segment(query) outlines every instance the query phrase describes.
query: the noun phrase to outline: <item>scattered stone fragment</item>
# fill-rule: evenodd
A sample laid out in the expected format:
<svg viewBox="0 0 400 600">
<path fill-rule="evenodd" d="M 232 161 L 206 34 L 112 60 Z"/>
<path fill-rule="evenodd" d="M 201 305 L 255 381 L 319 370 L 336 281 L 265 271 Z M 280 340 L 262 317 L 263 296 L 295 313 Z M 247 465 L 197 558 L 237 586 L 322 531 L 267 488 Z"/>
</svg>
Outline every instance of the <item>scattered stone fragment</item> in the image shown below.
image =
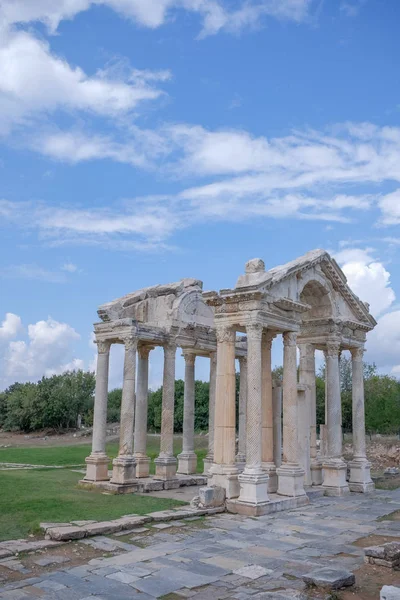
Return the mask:
<svg viewBox="0 0 400 600">
<path fill-rule="evenodd" d="M 389 542 L 382 545 L 369 547 L 364 549 L 365 558 L 364 559 L 366 563 L 379 565 L 391 568 L 394 568 L 400 565 L 400 542 Z"/>
<path fill-rule="evenodd" d="M 353 573 L 340 569 L 321 568 L 323 569 L 317 569 L 303 576 L 303 581 L 308 585 L 312 585 L 318 587 L 328 588 L 334 590 L 354 585 L 355 581 L 355 577 Z"/>
<path fill-rule="evenodd" d="M 400 600 L 400 588 L 398 587 L 384 585 L 386 586 L 383 586 L 380 592 L 380 600 Z"/>
<path fill-rule="evenodd" d="M 73 526 L 68 526 L 66 527 L 56 527 L 48 529 L 46 533 L 51 539 L 60 541 L 65 540 L 69 540 L 80 539 L 86 536 L 86 530 L 79 527 Z"/>
</svg>

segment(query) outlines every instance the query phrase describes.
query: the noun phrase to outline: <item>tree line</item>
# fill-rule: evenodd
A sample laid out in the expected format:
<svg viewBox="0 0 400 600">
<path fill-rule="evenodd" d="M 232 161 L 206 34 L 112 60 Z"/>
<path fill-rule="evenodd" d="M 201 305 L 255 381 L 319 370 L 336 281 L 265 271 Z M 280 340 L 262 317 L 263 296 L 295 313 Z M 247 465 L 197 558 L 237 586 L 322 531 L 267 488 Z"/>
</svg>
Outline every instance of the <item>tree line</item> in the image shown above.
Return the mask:
<svg viewBox="0 0 400 600">
<path fill-rule="evenodd" d="M 77 427 L 79 417 L 83 425 L 91 426 L 93 422 L 93 415 L 95 380 L 94 374 L 90 372 L 75 371 L 43 378 L 38 383 L 15 383 L 0 394 L 0 428 L 28 432 L 46 428 L 57 430 Z M 393 434 L 400 432 L 400 381 L 391 376 L 378 374 L 375 365 L 364 363 L 365 389 L 366 429 L 370 433 Z M 352 398 L 351 359 L 342 356 L 340 363 L 342 410 L 342 422 L 344 431 L 352 431 Z M 209 383 L 197 380 L 195 384 L 195 431 L 207 431 L 208 425 Z M 161 424 L 162 387 L 154 391 L 149 390 L 148 409 L 148 431 L 160 432 Z M 316 377 L 317 413 L 317 424 L 325 423 L 325 368 L 322 367 Z M 181 379 L 175 382 L 175 401 L 174 428 L 177 433 L 182 432 L 183 422 L 184 383 Z M 119 422 L 122 390 L 118 388 L 109 392 L 107 418 L 110 423 Z M 275 380 L 282 380 L 282 367 L 277 367 L 273 373 Z M 239 374 L 236 378 L 236 405 L 238 410 L 239 384 Z"/>
</svg>

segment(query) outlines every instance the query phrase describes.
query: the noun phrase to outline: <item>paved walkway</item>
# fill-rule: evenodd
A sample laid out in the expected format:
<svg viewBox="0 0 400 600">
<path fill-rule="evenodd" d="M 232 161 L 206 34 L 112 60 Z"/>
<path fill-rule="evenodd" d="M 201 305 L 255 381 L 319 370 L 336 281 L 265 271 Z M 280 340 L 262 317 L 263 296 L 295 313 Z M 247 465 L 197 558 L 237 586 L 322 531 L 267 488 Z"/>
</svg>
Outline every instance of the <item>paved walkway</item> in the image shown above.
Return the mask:
<svg viewBox="0 0 400 600">
<path fill-rule="evenodd" d="M 378 491 L 373 496 L 353 495 L 342 499 L 318 498 L 307 507 L 274 515 L 257 518 L 248 518 L 226 513 L 205 519 L 153 524 L 151 528 L 123 536 L 99 537 L 77 542 L 77 545 L 87 544 L 105 552 L 105 557 L 92 559 L 80 566 L 72 568 L 59 564 L 57 569 L 37 577 L 4 586 L 0 593 L 0 599 L 18 600 L 40 598 L 44 600 L 126 600 L 130 599 L 147 600 L 168 595 L 170 599 L 188 597 L 198 600 L 233 598 L 241 600 L 272 598 L 279 600 L 286 598 L 308 598 L 301 576 L 318 567 L 326 566 L 356 570 L 363 562 L 363 550 L 351 544 L 357 539 L 373 534 L 400 537 L 400 522 L 389 520 L 378 521 L 378 518 L 400 509 L 400 489 L 395 491 Z M 14 563 L 22 564 L 23 560 L 14 559 Z"/>
</svg>

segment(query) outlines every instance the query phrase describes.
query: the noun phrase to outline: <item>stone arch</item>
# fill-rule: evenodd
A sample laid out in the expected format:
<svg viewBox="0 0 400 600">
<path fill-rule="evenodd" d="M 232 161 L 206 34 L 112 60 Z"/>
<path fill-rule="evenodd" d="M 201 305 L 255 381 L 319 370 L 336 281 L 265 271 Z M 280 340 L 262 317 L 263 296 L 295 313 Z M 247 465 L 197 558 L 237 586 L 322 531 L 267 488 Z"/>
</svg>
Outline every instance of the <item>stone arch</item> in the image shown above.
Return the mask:
<svg viewBox="0 0 400 600">
<path fill-rule="evenodd" d="M 326 281 L 321 277 L 316 277 L 315 276 L 302 283 L 304 283 L 299 294 L 299 298 L 302 303 L 310 305 L 311 308 L 303 314 L 303 320 L 331 318 L 336 316 L 336 308 L 333 299 L 332 291 Z"/>
</svg>

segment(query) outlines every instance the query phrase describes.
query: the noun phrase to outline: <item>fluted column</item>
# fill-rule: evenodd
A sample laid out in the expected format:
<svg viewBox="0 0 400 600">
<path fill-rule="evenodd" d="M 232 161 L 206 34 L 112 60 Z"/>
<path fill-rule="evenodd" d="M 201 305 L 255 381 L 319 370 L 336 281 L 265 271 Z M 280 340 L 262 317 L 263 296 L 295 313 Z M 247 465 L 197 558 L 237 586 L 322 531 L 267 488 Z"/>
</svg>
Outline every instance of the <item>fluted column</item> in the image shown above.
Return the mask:
<svg viewBox="0 0 400 600">
<path fill-rule="evenodd" d="M 278 482 L 274 460 L 274 434 L 273 411 L 272 374 L 271 354 L 272 348 L 272 342 L 275 335 L 268 331 L 264 331 L 262 339 L 262 435 L 262 466 L 264 471 L 269 475 L 268 488 L 268 493 L 276 493 L 278 488 Z"/>
<path fill-rule="evenodd" d="M 136 404 L 135 418 L 134 439 L 134 455 L 136 462 L 136 478 L 143 478 L 149 476 L 150 458 L 146 455 L 147 439 L 148 398 L 149 353 L 154 348 L 147 346 L 140 345 L 138 349 L 138 364 L 137 381 Z"/>
<path fill-rule="evenodd" d="M 197 456 L 194 451 L 194 433 L 195 411 L 195 363 L 196 355 L 191 351 L 184 350 L 183 355 L 185 362 L 184 404 L 183 427 L 183 442 L 182 451 L 178 456 L 178 473 L 185 474 L 189 474 L 196 473 L 197 469 Z"/>
<path fill-rule="evenodd" d="M 176 472 L 176 459 L 173 453 L 174 415 L 175 393 L 175 367 L 176 345 L 174 342 L 169 342 L 164 345 L 164 366 L 163 383 L 162 406 L 161 439 L 160 437 L 160 453 L 157 459 L 155 459 L 156 469 L 156 478 L 166 480 L 175 478 Z"/>
<path fill-rule="evenodd" d="M 246 427 L 247 383 L 247 356 L 239 357 L 240 376 L 239 391 L 239 429 L 238 452 L 236 456 L 236 460 L 239 469 L 243 470 L 246 459 Z"/>
<path fill-rule="evenodd" d="M 235 462 L 235 443 L 236 435 L 235 424 L 236 420 L 235 407 L 235 392 L 236 384 L 235 361 L 235 329 L 217 324 L 216 332 L 217 340 L 217 367 L 215 413 L 214 442 L 214 462 L 210 470 L 210 484 L 225 487 L 227 498 L 234 498 L 239 495 L 238 472 Z"/>
<path fill-rule="evenodd" d="M 298 434 L 297 430 L 298 420 L 298 400 L 297 377 L 297 334 L 294 332 L 287 332 L 283 334 L 284 350 L 283 375 L 283 461 L 281 467 L 277 469 L 278 479 L 278 494 L 295 497 L 305 495 L 304 486 L 304 471 L 298 463 L 299 450 L 298 445 Z"/>
<path fill-rule="evenodd" d="M 275 382 L 273 385 L 272 395 L 273 393 L 273 414 L 274 432 L 273 436 L 274 444 L 274 463 L 277 468 L 281 466 L 282 462 L 282 387 L 281 382 Z"/>
<path fill-rule="evenodd" d="M 322 462 L 318 459 L 317 454 L 316 423 L 316 386 L 315 363 L 315 347 L 311 344 L 300 344 L 300 362 L 299 377 L 300 383 L 306 385 L 306 412 L 308 420 L 307 430 L 304 431 L 305 437 L 305 448 L 306 454 L 304 457 L 303 465 L 306 471 L 305 482 L 308 485 L 322 485 Z"/>
<path fill-rule="evenodd" d="M 108 391 L 109 358 L 110 352 L 110 342 L 104 341 L 96 341 L 98 351 L 96 371 L 96 381 L 93 424 L 92 451 L 90 455 L 86 459 L 87 469 L 85 479 L 87 481 L 105 481 L 109 479 L 108 474 L 108 465 L 109 459 L 106 454 L 106 437 L 107 415 Z"/>
<path fill-rule="evenodd" d="M 214 433 L 215 411 L 216 380 L 217 368 L 217 352 L 210 352 L 210 370 L 209 393 L 209 413 L 208 436 L 208 452 L 204 460 L 204 469 L 203 474 L 207 476 L 214 459 Z"/>
<path fill-rule="evenodd" d="M 135 482 L 135 460 L 133 456 L 133 440 L 135 397 L 136 363 L 137 340 L 133 338 L 129 338 L 125 340 L 125 350 L 123 384 L 120 423 L 120 440 L 118 456 L 113 461 L 113 471 L 111 483 L 118 485 L 128 485 Z"/>
<path fill-rule="evenodd" d="M 323 458 L 324 478 L 323 486 L 327 495 L 338 496 L 348 493 L 349 489 L 346 480 L 346 472 L 347 468 L 342 458 L 341 403 L 340 380 L 339 362 L 340 343 L 335 340 L 327 342 L 326 359 L 326 395 L 327 407 L 326 411 L 327 417 L 327 456 Z"/>
<path fill-rule="evenodd" d="M 240 489 L 239 502 L 252 505 L 258 505 L 268 503 L 268 475 L 263 471 L 262 464 L 262 337 L 263 329 L 260 324 L 251 324 L 246 327 L 247 339 L 247 394 L 246 427 L 246 463 L 244 471 L 239 475 Z"/>
<path fill-rule="evenodd" d="M 353 460 L 349 463 L 350 469 L 350 476 L 349 487 L 351 491 L 358 492 L 368 492 L 373 490 L 374 486 L 370 474 L 370 464 L 366 456 L 365 427 L 364 375 L 364 370 L 363 359 L 364 349 L 361 347 L 351 349 L 352 359 L 352 412 L 353 434 Z"/>
</svg>

